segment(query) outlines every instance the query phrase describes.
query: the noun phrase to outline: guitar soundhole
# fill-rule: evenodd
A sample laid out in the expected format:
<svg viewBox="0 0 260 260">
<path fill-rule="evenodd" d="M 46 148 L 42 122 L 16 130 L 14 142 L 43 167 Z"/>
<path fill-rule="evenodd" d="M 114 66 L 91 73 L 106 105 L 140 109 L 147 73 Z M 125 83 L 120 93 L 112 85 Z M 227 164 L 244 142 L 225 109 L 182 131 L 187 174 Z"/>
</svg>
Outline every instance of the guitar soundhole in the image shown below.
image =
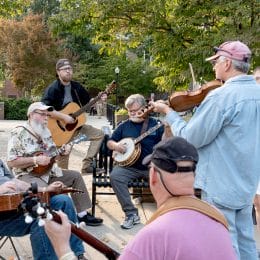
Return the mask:
<svg viewBox="0 0 260 260">
<path fill-rule="evenodd" d="M 78 123 L 78 120 L 75 121 L 75 122 L 71 124 L 67 124 L 66 126 L 66 130 L 69 131 L 70 131 L 74 130 Z"/>
<path fill-rule="evenodd" d="M 57 124 L 62 131 L 65 131 L 66 130 L 61 123 L 61 122 L 57 120 Z"/>
</svg>

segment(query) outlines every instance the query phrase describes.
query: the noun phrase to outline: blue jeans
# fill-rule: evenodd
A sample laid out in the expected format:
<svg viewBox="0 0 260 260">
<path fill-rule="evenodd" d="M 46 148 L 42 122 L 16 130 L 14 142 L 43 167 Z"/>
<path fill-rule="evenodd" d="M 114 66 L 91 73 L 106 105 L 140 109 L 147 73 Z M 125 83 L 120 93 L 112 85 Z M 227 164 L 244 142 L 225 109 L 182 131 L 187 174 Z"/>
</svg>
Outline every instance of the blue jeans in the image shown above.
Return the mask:
<svg viewBox="0 0 260 260">
<path fill-rule="evenodd" d="M 0 220 L 0 236 L 10 236 L 17 237 L 26 235 L 30 234 L 31 245 L 32 245 L 33 256 L 35 260 L 56 260 L 57 257 L 53 248 L 45 232 L 43 227 L 39 227 L 37 219 L 30 224 L 26 224 L 24 216 L 20 214 L 5 220 Z M 66 195 L 56 195 L 51 198 L 50 205 L 52 209 L 57 210 L 61 210 L 66 213 L 71 221 L 76 222 L 77 218 L 74 208 L 73 204 L 70 197 Z M 83 254 L 85 250 L 81 241 L 76 236 L 72 235 L 70 240 L 70 244 L 73 251 L 77 256 Z"/>
<path fill-rule="evenodd" d="M 201 195 L 202 200 L 206 201 L 218 208 L 225 216 L 228 222 L 229 226 L 229 231 L 231 238 L 233 247 L 237 255 L 238 259 L 243 260 L 258 260 L 256 245 L 254 238 L 254 233 L 252 215 L 252 205 L 246 206 L 240 209 L 234 209 L 228 208 L 222 205 L 215 203 L 213 199 L 204 192 L 203 191 Z"/>
</svg>

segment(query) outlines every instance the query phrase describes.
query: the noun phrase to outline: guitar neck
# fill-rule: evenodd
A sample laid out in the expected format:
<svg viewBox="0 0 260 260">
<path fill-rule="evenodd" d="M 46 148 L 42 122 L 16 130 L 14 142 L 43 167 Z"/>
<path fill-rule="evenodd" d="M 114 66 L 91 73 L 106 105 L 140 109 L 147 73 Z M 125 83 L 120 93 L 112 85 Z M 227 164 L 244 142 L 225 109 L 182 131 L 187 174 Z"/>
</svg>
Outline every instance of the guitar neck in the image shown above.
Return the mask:
<svg viewBox="0 0 260 260">
<path fill-rule="evenodd" d="M 92 235 L 71 222 L 71 232 L 77 236 L 82 240 L 97 250 L 103 254 L 109 259 L 114 260 L 118 258 L 120 254 L 116 251 L 101 241 L 96 238 Z M 53 213 L 54 221 L 61 224 L 61 220 L 59 215 L 54 212 L 51 213 Z"/>
<path fill-rule="evenodd" d="M 82 107 L 77 111 L 71 114 L 72 117 L 75 118 L 76 118 L 80 115 L 85 112 L 89 109 L 90 109 L 92 105 L 93 105 L 99 100 L 101 95 L 99 94 L 98 96 L 90 100 L 87 104 Z M 102 93 L 104 93 L 103 91 Z"/>
<path fill-rule="evenodd" d="M 67 145 L 71 145 L 79 143 L 79 142 L 87 140 L 87 136 L 86 135 L 82 135 L 77 138 L 68 143 Z M 63 147 L 61 147 L 57 149 L 51 153 L 49 155 L 50 158 L 54 158 L 55 157 L 63 152 Z"/>
<path fill-rule="evenodd" d="M 87 104 L 82 107 L 77 111 L 71 114 L 72 117 L 75 118 L 76 118 L 87 110 L 91 108 L 91 106 L 92 106 L 100 99 L 103 94 L 107 94 L 108 95 L 114 90 L 116 86 L 116 82 L 114 80 L 106 89 L 105 91 L 99 92 L 97 96 L 96 97 L 91 99 Z"/>
<path fill-rule="evenodd" d="M 162 126 L 164 125 L 160 123 L 157 124 L 157 125 L 151 128 L 147 131 L 138 137 L 134 140 L 134 144 L 136 144 L 143 140 L 143 139 L 149 135 L 153 132 L 155 131 Z"/>
</svg>

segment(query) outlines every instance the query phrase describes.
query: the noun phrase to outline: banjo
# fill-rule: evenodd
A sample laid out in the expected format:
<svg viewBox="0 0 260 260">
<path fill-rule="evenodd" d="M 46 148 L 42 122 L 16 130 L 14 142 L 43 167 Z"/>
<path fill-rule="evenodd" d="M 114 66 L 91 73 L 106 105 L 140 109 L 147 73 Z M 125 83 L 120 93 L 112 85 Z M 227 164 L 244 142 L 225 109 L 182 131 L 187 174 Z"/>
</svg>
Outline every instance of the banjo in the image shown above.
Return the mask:
<svg viewBox="0 0 260 260">
<path fill-rule="evenodd" d="M 116 163 L 121 166 L 130 166 L 134 164 L 138 159 L 140 157 L 141 151 L 141 147 L 140 142 L 146 137 L 164 125 L 160 122 L 158 122 L 158 124 L 151 128 L 135 139 L 128 137 L 130 138 L 124 138 L 118 142 L 120 143 L 118 144 L 123 144 L 126 148 L 126 152 L 122 153 L 115 151 L 113 153 L 113 157 Z"/>
</svg>

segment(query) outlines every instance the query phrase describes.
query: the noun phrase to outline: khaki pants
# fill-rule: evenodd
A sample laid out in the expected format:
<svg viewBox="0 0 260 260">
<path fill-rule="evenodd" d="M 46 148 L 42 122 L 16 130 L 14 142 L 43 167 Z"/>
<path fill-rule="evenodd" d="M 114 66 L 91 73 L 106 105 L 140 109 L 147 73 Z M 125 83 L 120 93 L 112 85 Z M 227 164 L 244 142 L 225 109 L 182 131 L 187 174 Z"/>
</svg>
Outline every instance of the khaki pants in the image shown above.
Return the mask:
<svg viewBox="0 0 260 260">
<path fill-rule="evenodd" d="M 82 163 L 82 167 L 81 171 L 85 171 L 91 164 L 93 158 L 98 152 L 104 137 L 104 132 L 103 134 L 102 130 L 96 128 L 89 125 L 83 125 L 81 128 L 76 131 L 72 137 L 73 138 L 79 134 L 85 134 L 91 142 L 89 147 L 87 152 L 86 150 L 86 155 Z M 65 156 L 62 156 L 58 163 L 59 167 L 63 169 L 68 169 L 69 157 L 69 155 Z M 87 146 L 86 149 L 87 151 Z"/>
<path fill-rule="evenodd" d="M 40 187 L 46 187 L 50 184 L 56 181 L 62 181 L 65 186 L 74 188 L 83 191 L 83 193 L 71 193 L 71 197 L 74 203 L 76 210 L 78 213 L 86 210 L 87 209 L 91 208 L 91 200 L 84 181 L 81 175 L 78 171 L 66 170 L 62 170 L 63 176 L 59 177 L 51 177 L 48 184 L 42 179 L 32 174 L 23 175 L 18 178 L 28 183 L 36 182 Z"/>
</svg>

